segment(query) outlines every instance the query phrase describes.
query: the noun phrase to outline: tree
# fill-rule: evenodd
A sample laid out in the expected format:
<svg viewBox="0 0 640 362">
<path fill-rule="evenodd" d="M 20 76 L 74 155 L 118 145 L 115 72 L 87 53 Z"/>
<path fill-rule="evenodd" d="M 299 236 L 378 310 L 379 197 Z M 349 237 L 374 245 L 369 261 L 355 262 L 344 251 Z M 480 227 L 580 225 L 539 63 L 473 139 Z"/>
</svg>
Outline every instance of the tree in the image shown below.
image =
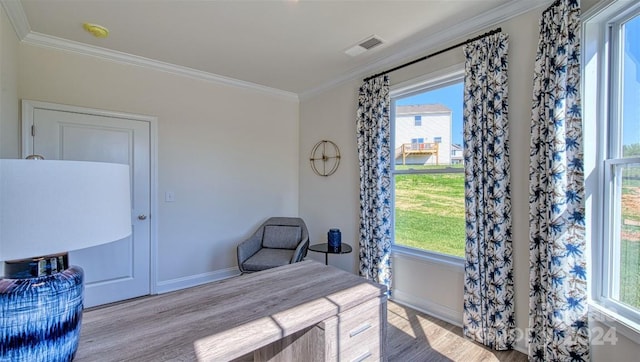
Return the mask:
<svg viewBox="0 0 640 362">
<path fill-rule="evenodd" d="M 624 157 L 635 156 L 640 156 L 640 143 L 634 143 L 636 144 L 624 145 L 623 148 L 623 155 Z"/>
</svg>

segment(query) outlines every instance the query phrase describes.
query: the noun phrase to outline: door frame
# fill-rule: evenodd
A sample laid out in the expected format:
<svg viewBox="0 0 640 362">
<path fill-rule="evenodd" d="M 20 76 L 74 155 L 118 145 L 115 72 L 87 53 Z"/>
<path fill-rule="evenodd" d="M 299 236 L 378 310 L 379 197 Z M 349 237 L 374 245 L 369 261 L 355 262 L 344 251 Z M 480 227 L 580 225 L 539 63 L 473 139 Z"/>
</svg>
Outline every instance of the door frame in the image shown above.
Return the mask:
<svg viewBox="0 0 640 362">
<path fill-rule="evenodd" d="M 158 228 L 157 219 L 158 211 L 157 207 L 158 171 L 157 165 L 158 147 L 158 118 L 154 116 L 136 114 L 67 105 L 25 99 L 21 99 L 22 109 L 21 122 L 22 120 L 21 137 L 22 141 L 21 148 L 21 157 L 24 158 L 28 156 L 33 148 L 33 138 L 31 132 L 34 121 L 33 113 L 37 109 L 59 111 L 133 120 L 146 122 L 149 124 L 150 136 L 150 148 L 149 152 L 150 160 L 150 208 L 149 217 L 150 225 L 149 290 L 151 295 L 157 294 L 157 262 L 158 258 L 157 237 Z"/>
</svg>

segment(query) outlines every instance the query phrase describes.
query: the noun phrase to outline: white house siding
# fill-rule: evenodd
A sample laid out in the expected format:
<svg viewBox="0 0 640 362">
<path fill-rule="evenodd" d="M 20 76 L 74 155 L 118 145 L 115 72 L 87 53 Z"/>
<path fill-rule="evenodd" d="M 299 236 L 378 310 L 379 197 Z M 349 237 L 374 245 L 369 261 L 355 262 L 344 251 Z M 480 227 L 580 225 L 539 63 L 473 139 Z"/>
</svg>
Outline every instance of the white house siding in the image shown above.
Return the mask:
<svg viewBox="0 0 640 362">
<path fill-rule="evenodd" d="M 399 150 L 403 143 L 411 143 L 412 139 L 423 138 L 425 143 L 431 143 L 435 142 L 436 138 L 440 138 L 440 142 L 438 146 L 438 160 L 436 160 L 435 155 L 421 154 L 408 155 L 406 159 L 406 164 L 447 165 L 451 164 L 452 147 L 451 146 L 451 117 L 452 111 L 445 106 L 438 104 L 428 104 L 424 105 L 396 106 L 395 133 L 396 164 L 402 164 L 402 156 Z M 415 126 L 415 116 L 422 116 L 421 126 Z"/>
<path fill-rule="evenodd" d="M 452 164 L 462 164 L 463 162 L 463 150 L 462 146 L 455 144 L 452 145 L 451 160 Z"/>
</svg>

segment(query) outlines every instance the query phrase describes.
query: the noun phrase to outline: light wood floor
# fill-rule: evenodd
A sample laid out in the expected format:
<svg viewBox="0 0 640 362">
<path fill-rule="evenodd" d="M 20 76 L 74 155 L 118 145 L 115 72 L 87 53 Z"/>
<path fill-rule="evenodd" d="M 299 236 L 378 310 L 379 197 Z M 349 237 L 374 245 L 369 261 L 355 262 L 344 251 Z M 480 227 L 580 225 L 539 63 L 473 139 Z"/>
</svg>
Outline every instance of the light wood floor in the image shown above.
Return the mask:
<svg viewBox="0 0 640 362">
<path fill-rule="evenodd" d="M 415 362 L 424 361 L 434 362 L 445 361 L 463 361 L 467 362 L 484 361 L 495 361 L 512 362 L 527 361 L 527 356 L 517 351 L 494 351 L 463 337 L 461 328 L 442 321 L 392 301 L 388 301 L 388 313 L 387 317 L 388 323 L 388 338 L 387 351 L 389 361 Z"/>
</svg>

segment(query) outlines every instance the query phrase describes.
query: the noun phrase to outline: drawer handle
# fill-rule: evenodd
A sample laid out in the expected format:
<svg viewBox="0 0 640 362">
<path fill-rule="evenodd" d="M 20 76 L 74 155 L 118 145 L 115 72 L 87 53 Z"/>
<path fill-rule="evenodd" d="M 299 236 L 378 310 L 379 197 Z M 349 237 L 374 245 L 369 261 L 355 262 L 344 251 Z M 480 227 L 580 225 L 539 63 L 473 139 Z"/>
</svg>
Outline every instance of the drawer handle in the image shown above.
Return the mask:
<svg viewBox="0 0 640 362">
<path fill-rule="evenodd" d="M 352 360 L 352 362 L 359 362 L 363 361 L 372 355 L 370 351 L 367 351 L 362 355 L 358 357 L 357 358 Z"/>
<path fill-rule="evenodd" d="M 353 337 L 371 328 L 371 324 L 370 323 L 366 323 L 358 328 L 351 331 L 350 332 L 350 337 Z"/>
</svg>

